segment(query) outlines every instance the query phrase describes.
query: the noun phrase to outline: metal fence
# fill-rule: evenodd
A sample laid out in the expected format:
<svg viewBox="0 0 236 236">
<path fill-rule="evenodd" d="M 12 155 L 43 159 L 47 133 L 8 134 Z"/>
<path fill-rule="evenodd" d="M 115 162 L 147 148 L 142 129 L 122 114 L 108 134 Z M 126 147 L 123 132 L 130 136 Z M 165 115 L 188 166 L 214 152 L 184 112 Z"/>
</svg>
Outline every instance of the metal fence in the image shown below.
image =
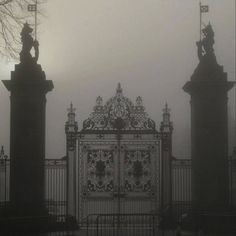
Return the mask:
<svg viewBox="0 0 236 236">
<path fill-rule="evenodd" d="M 45 162 L 45 204 L 48 210 L 49 215 L 53 215 L 58 217 L 58 219 L 63 219 L 63 216 L 67 216 L 67 160 L 53 159 L 46 159 Z M 4 206 L 8 204 L 9 200 L 10 174 L 10 159 L 0 159 L 0 206 Z"/>
<path fill-rule="evenodd" d="M 67 215 L 67 164 L 67 160 L 53 159 L 46 159 L 45 162 L 45 201 L 49 214 L 59 216 L 63 215 Z"/>
<path fill-rule="evenodd" d="M 191 202 L 191 160 L 189 159 L 179 159 L 177 160 L 173 160 L 172 163 L 172 201 L 177 203 L 184 202 Z"/>
<path fill-rule="evenodd" d="M 6 235 L 19 235 L 19 232 L 28 233 L 29 231 L 31 236 L 33 232 L 40 232 L 45 234 L 41 235 L 72 235 L 74 231 L 77 227 L 75 220 L 68 216 L 67 203 L 68 196 L 67 195 L 67 160 L 55 159 L 45 159 L 45 204 L 48 210 L 48 215 L 44 217 L 38 217 L 37 219 L 33 217 L 27 218 L 5 218 L 0 216 L 1 233 L 3 233 Z M 0 159 L 0 213 L 4 214 L 5 210 L 9 206 L 10 200 L 10 160 L 5 156 Z M 45 232 L 52 232 L 50 233 L 44 233 Z"/>
<path fill-rule="evenodd" d="M 178 205 L 182 204 L 184 205 L 188 205 L 190 204 L 192 199 L 191 192 L 191 180 L 191 159 L 177 159 L 172 161 L 172 198 L 173 204 L 177 204 Z M 229 175 L 229 187 L 230 205 L 236 207 L 236 159 L 231 159 L 228 161 Z"/>
<path fill-rule="evenodd" d="M 232 206 L 236 207 L 236 159 L 230 159 L 229 162 L 229 177 L 230 189 L 229 187 L 230 191 L 229 195 L 230 197 L 230 202 Z"/>
<path fill-rule="evenodd" d="M 236 227 L 234 227 L 236 220 L 236 216 L 234 210 L 236 206 L 236 159 L 231 159 L 228 161 L 229 175 L 229 209 L 221 212 L 193 212 L 192 204 L 191 187 L 191 159 L 177 159 L 172 161 L 172 204 L 170 213 L 166 212 L 167 222 L 175 227 L 180 224 L 184 224 L 185 226 L 190 227 L 192 221 L 190 220 L 189 216 L 195 216 L 194 220 L 198 227 L 205 231 L 213 231 L 215 230 L 219 232 L 236 232 Z M 210 218 L 212 221 L 208 222 Z M 185 220 L 188 219 L 188 221 Z"/>
<path fill-rule="evenodd" d="M 104 215 L 89 216 L 86 220 L 85 224 L 87 228 L 87 235 L 105 235 L 114 236 L 137 235 L 156 235 L 158 231 L 157 228 L 159 218 L 155 215 L 139 214 L 126 214 L 120 215 L 114 214 Z M 68 222 L 65 224 L 61 224 L 58 228 L 67 226 L 71 223 L 68 220 L 68 206 L 67 202 L 68 196 L 68 177 L 68 169 L 67 160 L 57 159 L 45 159 L 45 202 L 50 216 L 54 216 L 57 222 Z M 191 160 L 187 159 L 178 159 L 172 161 L 172 214 L 176 221 L 180 222 L 183 215 L 191 209 Z M 0 158 L 0 208 L 7 206 L 9 202 L 10 170 L 10 160 L 7 158 Z M 229 162 L 229 188 L 230 202 L 232 206 L 236 206 L 236 159 L 231 159 Z"/>
<path fill-rule="evenodd" d="M 6 158 L 2 159 L 0 159 L 0 204 L 2 204 L 9 201 L 9 195 L 10 177 L 10 160 Z"/>
<path fill-rule="evenodd" d="M 159 216 L 152 214 L 100 214 L 98 215 L 89 215 L 87 218 L 87 226 L 86 235 L 89 236 L 145 236 L 151 236 L 158 235 L 159 229 L 158 230 Z"/>
<path fill-rule="evenodd" d="M 52 235 L 50 236 L 68 235 L 66 236 L 73 235 L 74 235 L 75 227 L 67 220 L 62 219 L 59 221 L 56 220 L 54 216 L 37 216 L 35 217 L 32 216 L 28 217 L 14 217 L 0 218 L 0 235 L 7 236 L 12 236 L 27 235 L 32 236 L 36 235 L 45 236 Z"/>
</svg>

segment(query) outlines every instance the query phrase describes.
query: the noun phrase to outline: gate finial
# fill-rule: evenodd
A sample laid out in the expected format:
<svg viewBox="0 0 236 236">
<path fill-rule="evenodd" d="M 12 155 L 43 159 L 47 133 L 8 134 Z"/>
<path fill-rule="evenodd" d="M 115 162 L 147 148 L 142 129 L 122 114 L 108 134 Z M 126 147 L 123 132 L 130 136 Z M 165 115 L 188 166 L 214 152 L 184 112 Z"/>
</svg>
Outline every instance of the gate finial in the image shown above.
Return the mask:
<svg viewBox="0 0 236 236">
<path fill-rule="evenodd" d="M 118 95 L 118 93 L 122 93 L 122 90 L 120 82 L 119 81 L 116 92 Z"/>
<path fill-rule="evenodd" d="M 165 106 L 163 110 L 163 121 L 162 119 L 160 130 L 161 128 L 161 132 L 167 132 L 171 133 L 173 130 L 173 125 L 171 121 L 170 120 L 170 108 L 169 110 L 168 105 L 166 101 Z"/>
</svg>

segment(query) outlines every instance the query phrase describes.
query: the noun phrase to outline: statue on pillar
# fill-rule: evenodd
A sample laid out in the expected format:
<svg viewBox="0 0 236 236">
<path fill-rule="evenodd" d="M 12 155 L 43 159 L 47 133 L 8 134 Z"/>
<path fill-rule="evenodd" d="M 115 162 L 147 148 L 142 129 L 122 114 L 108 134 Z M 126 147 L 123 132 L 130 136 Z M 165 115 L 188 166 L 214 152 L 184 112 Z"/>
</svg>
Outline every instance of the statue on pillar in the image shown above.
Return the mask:
<svg viewBox="0 0 236 236">
<path fill-rule="evenodd" d="M 203 39 L 197 42 L 198 52 L 199 64 L 195 71 L 195 73 L 201 74 L 203 79 L 207 77 L 210 78 L 212 74 L 214 74 L 218 72 L 216 71 L 222 70 L 218 64 L 215 55 L 213 46 L 215 42 L 214 39 L 214 32 L 210 23 L 202 29 L 203 37 Z"/>
<path fill-rule="evenodd" d="M 204 35 L 204 38 L 196 43 L 198 47 L 198 56 L 199 60 L 203 60 L 201 59 L 205 56 L 213 55 L 214 53 L 213 45 L 214 43 L 214 32 L 210 23 L 202 30 L 202 31 Z"/>
<path fill-rule="evenodd" d="M 30 64 L 35 63 L 36 65 L 39 55 L 39 44 L 37 40 L 34 40 L 31 34 L 33 30 L 29 25 L 28 23 L 25 23 L 23 28 L 21 32 L 22 50 L 20 53 L 20 62 L 23 64 Z M 35 57 L 32 57 L 31 52 L 30 52 L 33 47 L 35 52 Z"/>
</svg>

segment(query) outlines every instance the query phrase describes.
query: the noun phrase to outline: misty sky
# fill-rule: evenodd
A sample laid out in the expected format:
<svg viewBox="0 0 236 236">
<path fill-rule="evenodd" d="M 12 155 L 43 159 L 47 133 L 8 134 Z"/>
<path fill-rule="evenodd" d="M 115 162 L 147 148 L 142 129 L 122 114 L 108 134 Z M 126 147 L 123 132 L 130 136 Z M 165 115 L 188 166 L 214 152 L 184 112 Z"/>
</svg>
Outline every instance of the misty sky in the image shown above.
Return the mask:
<svg viewBox="0 0 236 236">
<path fill-rule="evenodd" d="M 196 43 L 199 38 L 199 2 L 195 0 L 49 0 L 44 6 L 47 17 L 41 20 L 39 31 L 40 55 L 39 62 L 46 73 L 47 79 L 53 80 L 55 89 L 47 95 L 47 103 L 46 158 L 59 158 L 65 155 L 65 141 L 64 126 L 67 116 L 67 108 L 72 101 L 77 110 L 77 119 L 81 128 L 83 120 L 87 118 L 92 111 L 97 96 L 102 96 L 105 101 L 114 95 L 117 83 L 121 82 L 124 94 L 134 101 L 137 96 L 142 96 L 146 110 L 159 127 L 161 120 L 163 106 L 167 101 L 171 110 L 171 117 L 174 123 L 173 146 L 174 155 L 178 157 L 190 156 L 190 97 L 182 89 L 183 85 L 188 81 L 198 63 Z M 202 4 L 208 4 L 210 8 L 209 14 L 204 14 L 202 20 L 206 23 L 211 22 L 215 33 L 215 52 L 219 64 L 223 65 L 229 80 L 235 80 L 235 0 L 202 0 Z M 0 89 L 0 145 L 6 146 L 7 153 L 9 153 L 9 135 L 10 129 L 9 116 L 9 94 L 1 82 Z M 234 89 L 229 93 L 230 149 L 234 143 L 235 97 Z M 2 59 L 0 70 L 1 79 L 10 79 L 10 72 L 14 67 L 14 63 L 5 64 Z"/>
</svg>

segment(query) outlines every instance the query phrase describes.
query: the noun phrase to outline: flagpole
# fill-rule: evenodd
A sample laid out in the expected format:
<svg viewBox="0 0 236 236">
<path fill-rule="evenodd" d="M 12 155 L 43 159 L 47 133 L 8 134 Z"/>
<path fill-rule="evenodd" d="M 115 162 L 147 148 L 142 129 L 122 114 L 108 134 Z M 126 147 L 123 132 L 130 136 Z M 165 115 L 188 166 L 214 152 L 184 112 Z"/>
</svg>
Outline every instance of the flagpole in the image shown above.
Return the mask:
<svg viewBox="0 0 236 236">
<path fill-rule="evenodd" d="M 35 40 L 37 40 L 37 0 L 35 0 L 35 7 L 36 5 L 35 14 Z"/>
<path fill-rule="evenodd" d="M 199 3 L 200 17 L 200 43 L 201 41 L 201 32 L 202 18 L 201 5 L 201 0 Z"/>
</svg>

